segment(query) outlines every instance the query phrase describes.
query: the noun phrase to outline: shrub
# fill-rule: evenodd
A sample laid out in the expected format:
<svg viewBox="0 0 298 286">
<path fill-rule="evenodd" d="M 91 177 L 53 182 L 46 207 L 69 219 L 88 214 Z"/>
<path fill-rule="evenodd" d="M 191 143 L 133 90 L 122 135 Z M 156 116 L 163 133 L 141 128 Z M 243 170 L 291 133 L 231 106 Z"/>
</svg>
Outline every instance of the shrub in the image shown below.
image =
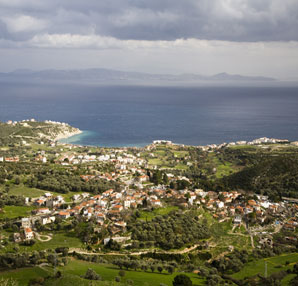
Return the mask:
<svg viewBox="0 0 298 286">
<path fill-rule="evenodd" d="M 118 273 L 120 277 L 124 277 L 126 273 L 125 272 L 124 270 L 120 270 Z"/>
<path fill-rule="evenodd" d="M 180 274 L 176 276 L 173 281 L 173 286 L 191 286 L 193 285 L 191 280 L 187 275 L 183 274 Z"/>
<path fill-rule="evenodd" d="M 101 280 L 100 274 L 99 276 L 93 269 L 89 268 L 86 272 L 86 274 L 84 276 L 85 279 L 94 280 Z"/>
</svg>

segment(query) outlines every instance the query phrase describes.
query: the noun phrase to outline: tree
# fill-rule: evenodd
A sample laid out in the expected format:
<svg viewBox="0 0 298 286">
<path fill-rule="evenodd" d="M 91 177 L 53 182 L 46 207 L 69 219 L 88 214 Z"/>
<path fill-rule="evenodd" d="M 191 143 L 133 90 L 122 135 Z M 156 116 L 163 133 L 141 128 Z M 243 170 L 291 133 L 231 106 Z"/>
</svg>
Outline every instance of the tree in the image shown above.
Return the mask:
<svg viewBox="0 0 298 286">
<path fill-rule="evenodd" d="M 146 272 L 148 268 L 147 264 L 143 264 L 142 263 L 141 268 L 144 272 Z"/>
<path fill-rule="evenodd" d="M 174 271 L 174 267 L 170 265 L 168 267 L 167 265 L 167 270 L 169 274 L 172 274 Z"/>
<path fill-rule="evenodd" d="M 157 268 L 157 270 L 161 273 L 163 270 L 163 268 L 160 264 Z"/>
<path fill-rule="evenodd" d="M 124 270 L 120 270 L 118 273 L 120 277 L 124 277 L 126 273 L 125 272 Z"/>
<path fill-rule="evenodd" d="M 173 281 L 173 286 L 191 286 L 193 285 L 191 280 L 187 275 L 183 274 L 180 274 L 176 276 Z"/>
<path fill-rule="evenodd" d="M 56 265 L 57 267 L 58 261 L 57 256 L 52 254 L 51 254 L 47 256 L 47 261 L 55 267 Z"/>
<path fill-rule="evenodd" d="M 85 279 L 94 280 L 101 280 L 100 274 L 99 276 L 93 269 L 89 268 L 86 272 L 84 276 Z"/>
</svg>

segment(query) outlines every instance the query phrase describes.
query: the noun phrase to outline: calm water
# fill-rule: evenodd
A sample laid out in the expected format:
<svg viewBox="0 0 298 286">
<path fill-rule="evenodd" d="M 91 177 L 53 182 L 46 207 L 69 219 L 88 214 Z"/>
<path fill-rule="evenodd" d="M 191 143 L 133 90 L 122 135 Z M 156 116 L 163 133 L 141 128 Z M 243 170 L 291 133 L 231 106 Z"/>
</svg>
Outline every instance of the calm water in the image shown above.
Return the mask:
<svg viewBox="0 0 298 286">
<path fill-rule="evenodd" d="M 87 132 L 73 139 L 77 143 L 88 145 L 111 146 L 139 146 L 147 144 L 156 139 L 166 139 L 174 142 L 195 145 L 228 142 L 239 140 L 249 140 L 265 136 L 270 137 L 298 140 L 298 88 L 282 87 L 259 88 L 237 87 L 154 87 L 118 86 L 111 87 L 79 85 L 17 84 L 0 83 L 0 121 L 17 120 L 32 118 L 39 120 L 49 119 L 66 122 Z"/>
</svg>

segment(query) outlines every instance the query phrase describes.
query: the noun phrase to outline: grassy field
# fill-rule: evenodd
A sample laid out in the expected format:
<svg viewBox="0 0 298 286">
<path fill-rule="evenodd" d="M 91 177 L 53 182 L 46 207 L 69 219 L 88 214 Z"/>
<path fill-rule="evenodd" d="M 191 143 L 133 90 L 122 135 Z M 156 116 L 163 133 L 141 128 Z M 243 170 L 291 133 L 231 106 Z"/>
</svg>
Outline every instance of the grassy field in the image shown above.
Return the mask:
<svg viewBox="0 0 298 286">
<path fill-rule="evenodd" d="M 183 164 L 179 164 L 175 166 L 174 169 L 181 170 L 187 170 L 188 168 L 189 167 Z"/>
<path fill-rule="evenodd" d="M 52 239 L 48 241 L 42 242 L 36 239 L 36 243 L 35 244 L 31 246 L 27 246 L 19 245 L 19 252 L 31 252 L 36 250 L 37 251 L 49 249 L 54 249 L 58 247 L 80 248 L 83 248 L 83 245 L 79 238 L 75 237 L 74 233 L 65 233 L 59 232 L 61 233 L 54 232 L 56 233 L 52 235 Z M 9 244 L 4 247 L 6 248 L 1 248 L 0 253 L 6 252 L 14 252 L 13 248 L 14 248 L 15 244 L 13 243 L 9 243 Z M 47 233 L 44 234 L 47 235 Z"/>
<path fill-rule="evenodd" d="M 230 146 L 229 148 L 236 150 L 238 149 L 241 150 L 246 150 L 246 149 L 250 151 L 256 151 L 257 147 L 258 148 L 257 146 L 249 145 L 238 145 L 234 146 Z"/>
<path fill-rule="evenodd" d="M 177 158 L 184 158 L 189 155 L 189 152 L 187 151 L 173 151 L 174 156 Z"/>
<path fill-rule="evenodd" d="M 230 174 L 236 171 L 235 169 L 230 162 L 223 162 L 218 159 L 218 157 L 216 157 L 214 153 L 210 153 L 208 156 L 211 164 L 216 167 L 216 174 L 215 174 L 217 178 L 221 178 L 222 177 Z"/>
<path fill-rule="evenodd" d="M 127 285 L 126 280 L 133 280 L 135 286 L 158 286 L 163 283 L 169 286 L 171 285 L 174 278 L 178 273 L 169 274 L 165 273 L 134 271 L 125 271 L 125 277 L 123 277 L 121 283 L 115 283 L 115 277 L 118 276 L 119 269 L 111 265 L 93 263 L 82 261 L 72 259 L 66 266 L 56 268 L 62 272 L 62 278 L 58 280 L 50 279 L 44 284 L 48 286 L 57 285 L 72 285 L 70 286 L 79 285 L 90 285 L 90 280 L 80 278 L 80 276 L 84 275 L 88 268 L 92 268 L 101 276 L 103 281 L 95 282 L 91 285 L 98 285 L 102 286 L 107 285 Z M 18 281 L 20 286 L 28 285 L 29 280 L 38 277 L 45 277 L 53 273 L 53 270 L 47 268 L 43 269 L 39 267 L 34 267 L 30 268 L 25 268 L 3 272 L 0 272 L 0 277 L 7 278 L 12 278 Z M 197 275 L 192 273 L 187 275 L 192 279 L 194 286 L 204 285 L 204 280 Z"/>
<path fill-rule="evenodd" d="M 5 206 L 2 213 L 0 213 L 0 219 L 7 218 L 13 218 L 24 217 L 28 216 L 35 207 L 29 206 Z"/>
<path fill-rule="evenodd" d="M 283 280 L 282 278 L 281 285 L 282 286 L 288 286 L 290 281 L 297 275 L 294 274 L 289 274 L 291 275 L 287 275 Z"/>
<path fill-rule="evenodd" d="M 58 279 L 49 279 L 45 281 L 43 285 L 46 286 L 96 286 L 123 286 L 128 284 L 125 284 L 113 281 L 92 281 L 79 277 L 80 276 L 64 273 L 62 277 Z"/>
<path fill-rule="evenodd" d="M 179 208 L 175 206 L 169 206 L 167 207 L 159 208 L 149 212 L 147 211 L 140 211 L 141 215 L 139 219 L 146 220 L 151 220 L 155 217 L 159 215 L 164 215 L 170 213 L 172 211 L 178 210 Z"/>
<path fill-rule="evenodd" d="M 212 215 L 208 212 L 201 208 L 197 211 L 201 219 L 206 219 L 212 235 L 210 239 L 209 238 L 210 248 L 208 251 L 212 254 L 213 258 L 217 257 L 220 254 L 229 250 L 229 246 L 232 246 L 237 249 L 240 250 L 244 249 L 249 250 L 252 248 L 250 238 L 246 233 L 245 228 L 238 228 L 232 233 L 233 224 L 231 220 L 223 221 L 225 222 L 220 222 L 212 217 Z"/>
<path fill-rule="evenodd" d="M 236 278 L 237 279 L 241 279 L 259 274 L 264 274 L 265 264 L 266 261 L 267 263 L 267 267 L 268 275 L 270 275 L 275 272 L 280 272 L 278 271 L 286 270 L 293 267 L 293 264 L 297 262 L 298 260 L 298 253 L 292 253 L 290 254 L 283 254 L 278 256 L 267 258 L 262 259 L 248 263 L 242 270 L 232 275 L 232 277 Z M 285 264 L 286 260 L 290 262 L 290 264 L 286 266 Z M 278 266 L 281 265 L 281 267 L 276 268 L 276 266 Z"/>
<path fill-rule="evenodd" d="M 102 278 L 104 280 L 114 281 L 115 277 L 118 276 L 119 269 L 110 264 L 110 266 L 106 265 L 87 262 L 84 261 L 73 260 L 68 264 L 60 270 L 68 274 L 77 275 L 84 275 L 88 268 L 94 269 Z M 158 286 L 162 283 L 171 286 L 174 278 L 178 273 L 171 274 L 163 273 L 160 274 L 156 272 L 155 273 L 139 271 L 126 271 L 125 270 L 126 274 L 122 281 L 124 282 L 129 279 L 134 281 L 134 285 L 139 286 L 147 285 L 154 286 Z M 187 274 L 192 280 L 194 284 L 192 285 L 204 285 L 203 283 L 204 281 L 198 275 L 192 274 Z"/>
<path fill-rule="evenodd" d="M 49 275 L 49 272 L 39 267 L 32 267 L 30 268 L 24 268 L 13 270 L 6 271 L 4 272 L 0 272 L 0 277 L 7 278 L 11 278 L 17 281 L 19 286 L 27 286 L 29 281 L 34 278 L 41 277 L 45 277 Z"/>
<path fill-rule="evenodd" d="M 64 198 L 66 202 L 71 202 L 71 197 L 76 194 L 80 194 L 83 192 L 68 192 L 67 194 L 63 194 L 50 191 L 47 191 L 35 188 L 30 188 L 26 186 L 22 185 L 12 185 L 10 186 L 9 195 L 15 195 L 27 197 L 32 198 L 36 198 L 42 196 L 44 193 L 49 192 L 56 196 L 60 195 Z"/>
<path fill-rule="evenodd" d="M 164 164 L 164 162 L 160 159 L 149 159 L 148 161 L 149 165 L 155 165 L 160 166 Z"/>
<path fill-rule="evenodd" d="M 160 167 L 161 169 L 165 168 L 166 169 L 170 168 L 169 169 L 173 168 L 179 170 L 187 170 L 188 168 L 189 167 L 182 163 L 177 164 L 176 159 L 182 159 L 189 155 L 189 151 L 178 151 L 173 148 L 169 146 L 158 146 L 158 148 L 153 152 L 155 156 L 155 158 L 148 158 L 148 161 L 149 165 L 155 166 L 155 165 Z"/>
<path fill-rule="evenodd" d="M 83 245 L 79 238 L 75 237 L 73 233 L 68 233 L 70 234 L 64 233 L 57 233 L 56 231 L 51 240 L 46 242 L 42 242 L 37 240 L 35 244 L 32 246 L 20 246 L 20 251 L 29 251 L 49 249 L 54 249 L 58 247 L 62 247 L 77 248 L 83 247 Z"/>
<path fill-rule="evenodd" d="M 9 195 L 23 196 L 31 198 L 42 196 L 42 195 L 47 192 L 39 189 L 34 188 L 30 188 L 26 186 L 22 185 L 12 185 L 10 186 Z"/>
</svg>

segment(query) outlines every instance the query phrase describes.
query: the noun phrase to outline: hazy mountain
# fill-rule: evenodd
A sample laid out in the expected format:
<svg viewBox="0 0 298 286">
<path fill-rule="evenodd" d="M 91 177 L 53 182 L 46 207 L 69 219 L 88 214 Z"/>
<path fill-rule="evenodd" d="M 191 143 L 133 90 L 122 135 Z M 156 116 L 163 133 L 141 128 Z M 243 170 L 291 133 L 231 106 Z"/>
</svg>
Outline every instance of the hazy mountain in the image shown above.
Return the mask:
<svg viewBox="0 0 298 286">
<path fill-rule="evenodd" d="M 155 74 L 135 72 L 130 72 L 97 68 L 99 69 L 66 70 L 47 70 L 35 71 L 23 69 L 14 71 L 9 73 L 0 73 L 0 79 L 19 80 L 40 80 L 69 81 L 103 82 L 108 81 L 122 82 L 139 81 L 177 82 L 202 82 L 206 81 L 223 82 L 229 81 L 238 82 L 245 82 L 249 81 L 258 82 L 271 82 L 276 80 L 273 78 L 257 76 L 250 77 L 252 76 L 233 75 L 226 73 L 220 73 L 212 76 L 208 76 L 193 74 L 182 74 L 178 75 L 166 74 Z"/>
</svg>

